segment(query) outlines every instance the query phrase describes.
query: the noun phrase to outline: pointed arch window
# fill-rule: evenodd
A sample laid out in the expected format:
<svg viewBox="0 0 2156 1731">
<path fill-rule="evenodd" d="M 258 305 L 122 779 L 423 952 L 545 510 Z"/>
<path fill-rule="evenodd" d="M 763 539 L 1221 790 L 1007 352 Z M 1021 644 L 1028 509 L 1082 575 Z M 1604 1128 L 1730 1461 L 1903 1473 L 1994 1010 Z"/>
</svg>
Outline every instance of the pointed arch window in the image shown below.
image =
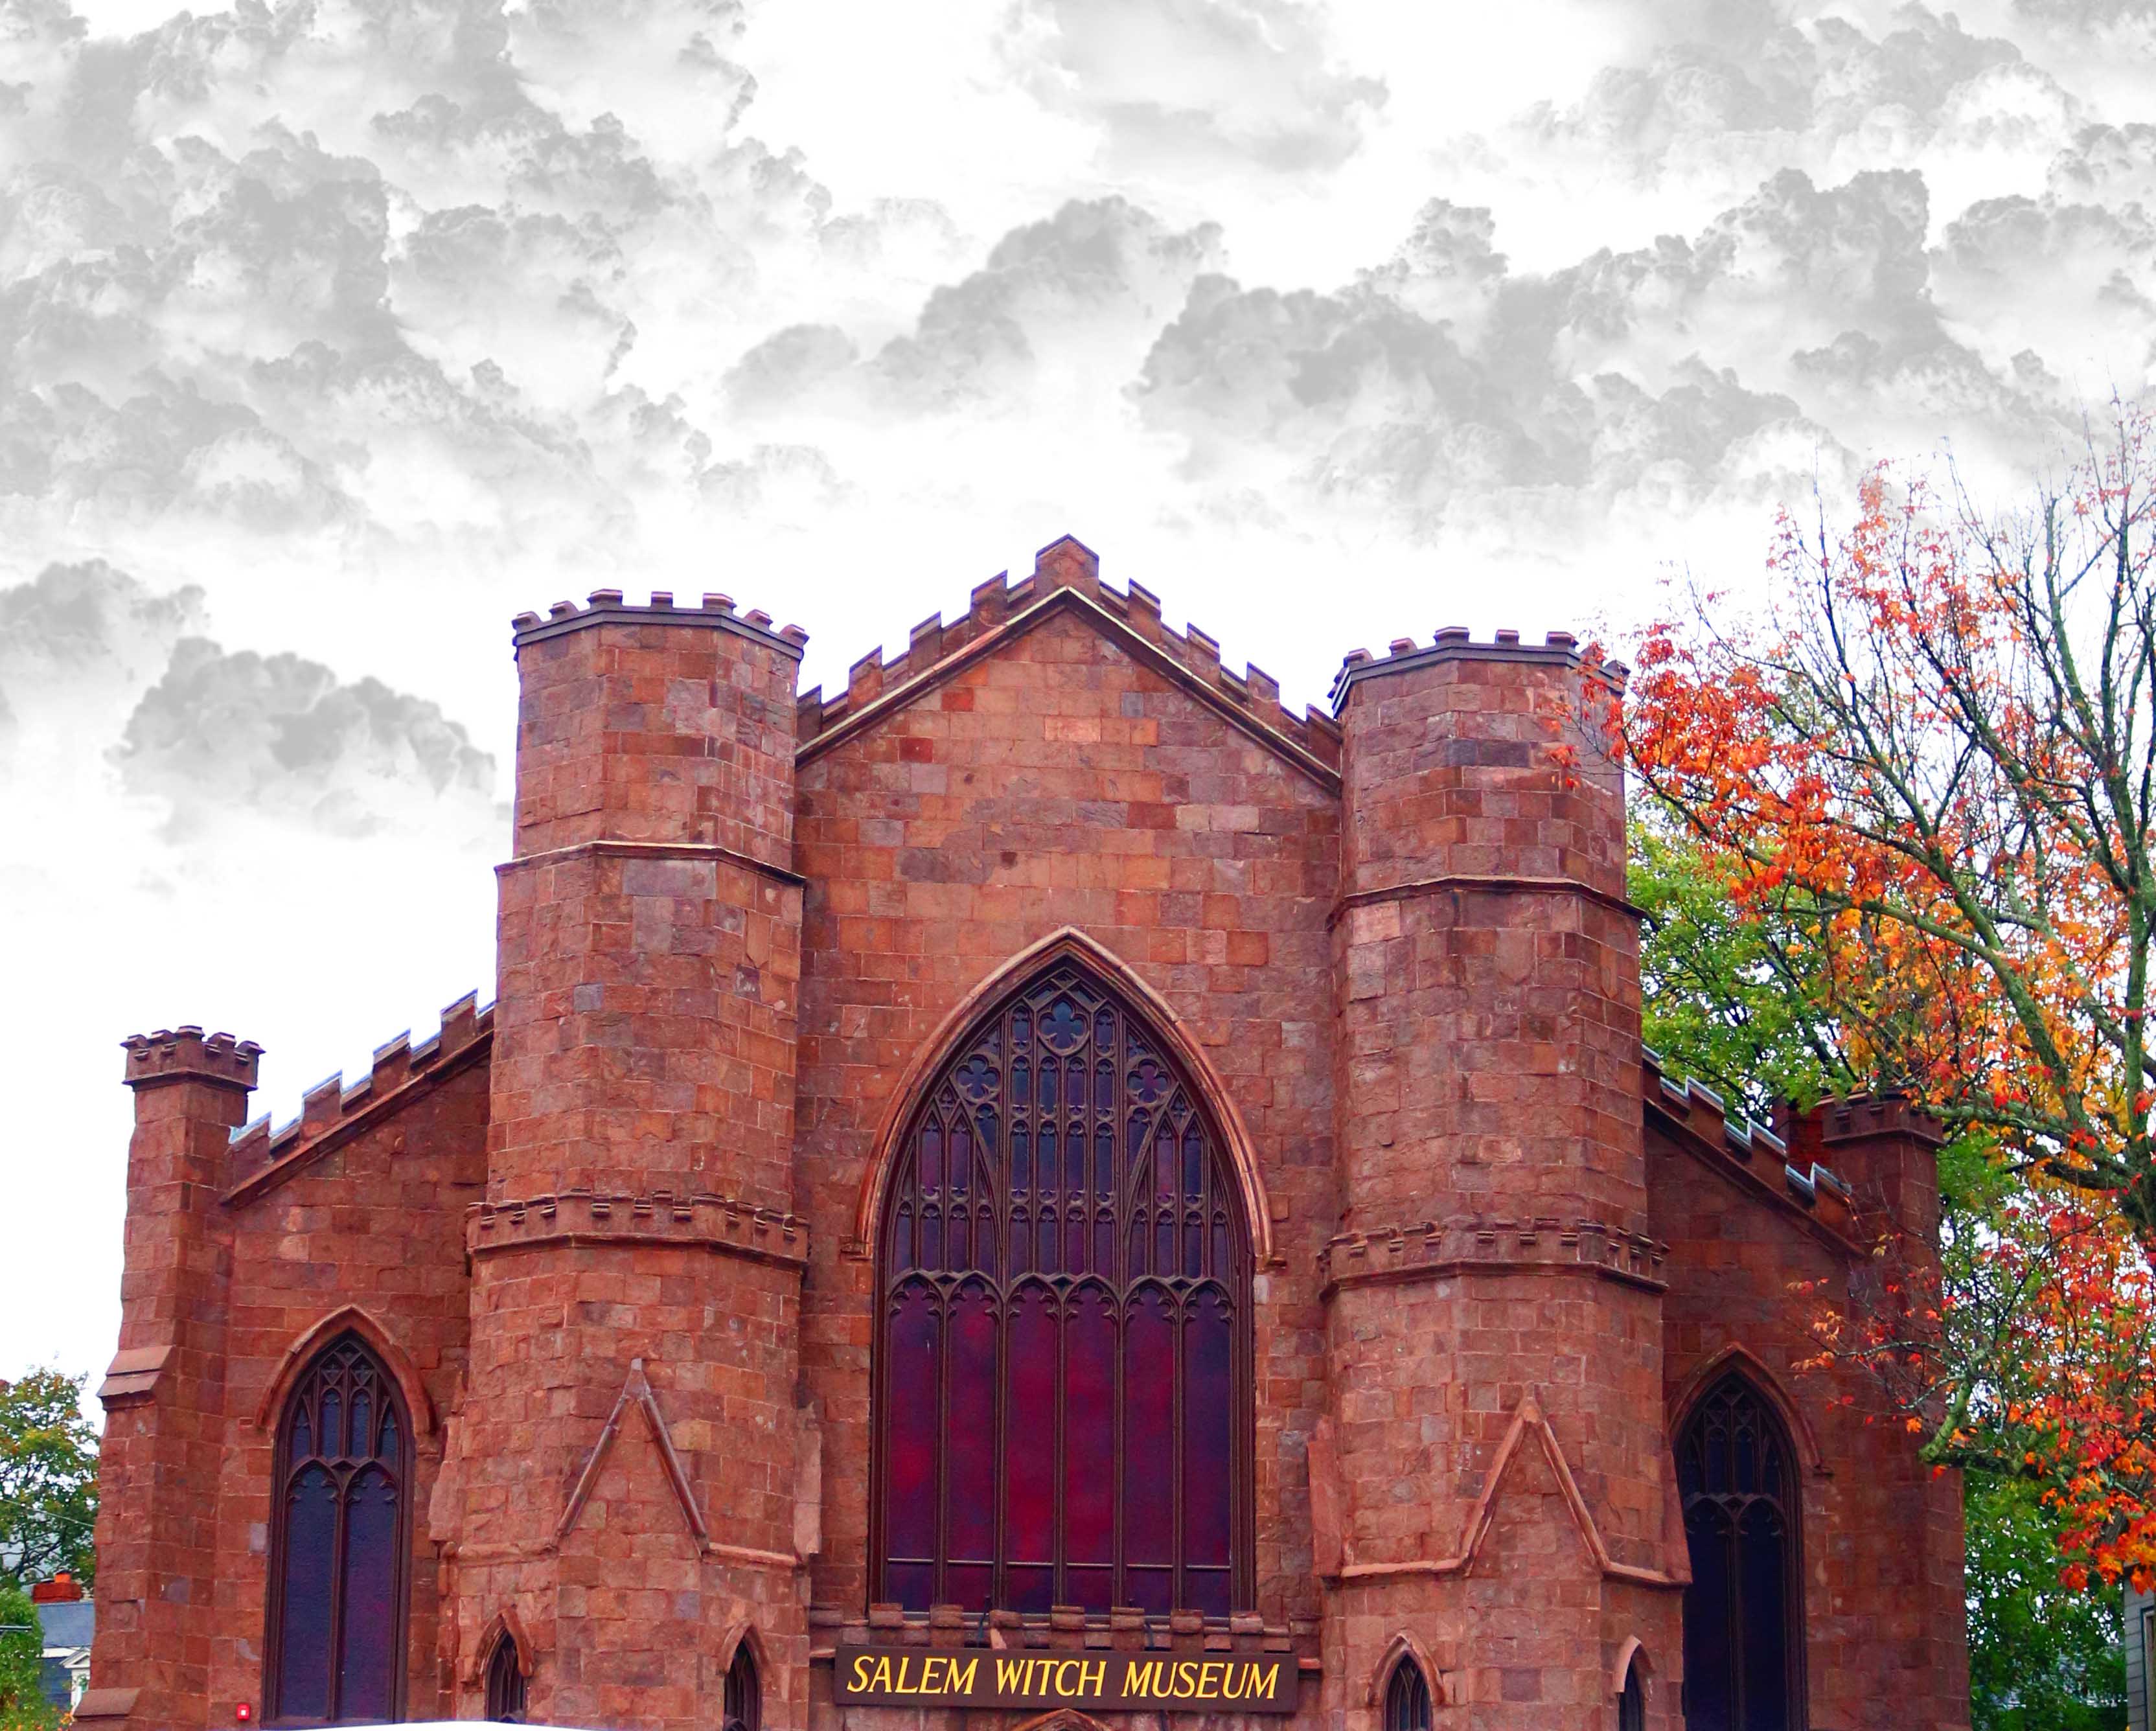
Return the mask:
<svg viewBox="0 0 2156 1731">
<path fill-rule="evenodd" d="M 274 1723 L 296 1726 L 391 1722 L 401 1717 L 405 1670 L 412 1423 L 396 1381 L 357 1333 L 345 1333 L 327 1344 L 300 1377 L 284 1407 L 277 1432 L 267 1641 L 266 1717 Z"/>
<path fill-rule="evenodd" d="M 1694 1580 L 1686 1591 L 1684 1712 L 1687 1731 L 1800 1731 L 1804 1723 L 1799 1511 L 1795 1457 L 1786 1431 L 1764 1396 L 1743 1375 L 1733 1373 L 1714 1384 L 1695 1408 L 1679 1439 L 1676 1464 Z"/>
<path fill-rule="evenodd" d="M 875 1597 L 920 1611 L 937 1603 L 1044 1614 L 1054 1605 L 1227 1615 L 1249 1605 L 1250 1235 L 1222 1140 L 1188 1078 L 1142 1013 L 1082 962 L 1060 958 L 977 1019 L 935 1077 L 902 1143 L 880 1221 Z"/>
<path fill-rule="evenodd" d="M 737 1643 L 725 1678 L 723 1709 L 724 1718 L 723 1731 L 760 1731 L 761 1699 L 760 1677 L 750 1644 L 745 1635 Z"/>
<path fill-rule="evenodd" d="M 1388 1679 L 1384 1697 L 1383 1731 L 1430 1731 L 1432 1724 L 1432 1698 L 1426 1677 L 1413 1658 L 1403 1653 Z"/>
<path fill-rule="evenodd" d="M 1636 1657 L 1627 1667 L 1624 1685 L 1619 1698 L 1618 1731 L 1645 1731 L 1645 1693 L 1641 1666 Z"/>
<path fill-rule="evenodd" d="M 516 1643 L 506 1628 L 496 1639 L 487 1667 L 485 1684 L 485 1716 L 491 1721 L 506 1723 L 524 1723 L 526 1712 L 526 1682 Z"/>
</svg>

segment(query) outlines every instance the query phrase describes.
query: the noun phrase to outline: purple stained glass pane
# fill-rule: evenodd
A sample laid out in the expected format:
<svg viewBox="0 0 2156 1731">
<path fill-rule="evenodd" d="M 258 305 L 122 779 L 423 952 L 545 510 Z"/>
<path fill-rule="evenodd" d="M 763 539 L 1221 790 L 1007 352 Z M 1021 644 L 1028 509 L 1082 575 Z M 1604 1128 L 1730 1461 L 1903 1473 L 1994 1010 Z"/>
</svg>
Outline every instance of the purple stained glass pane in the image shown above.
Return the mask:
<svg viewBox="0 0 2156 1731">
<path fill-rule="evenodd" d="M 949 1334 L 949 1379 L 947 1403 L 945 1554 L 955 1558 L 992 1559 L 995 1543 L 997 1321 L 995 1301 L 985 1284 L 973 1282 L 963 1288 L 952 1306 Z"/>
<path fill-rule="evenodd" d="M 306 1467 L 292 1482 L 285 1502 L 277 1683 L 274 1709 L 281 1718 L 326 1718 L 331 1712 L 331 1644 L 334 1603 L 332 1574 L 339 1507 L 336 1484 L 329 1471 L 318 1465 Z"/>
<path fill-rule="evenodd" d="M 1113 1561 L 1115 1498 L 1115 1436 L 1116 1333 L 1113 1303 L 1104 1287 L 1088 1282 L 1071 1297 L 1065 1328 L 1064 1397 L 1065 1474 L 1065 1560 L 1070 1564 L 1108 1564 Z"/>
<path fill-rule="evenodd" d="M 1182 1477 L 1185 1562 L 1189 1564 L 1225 1567 L 1229 1559 L 1233 1433 L 1232 1405 L 1233 1346 L 1232 1313 L 1224 1293 L 1208 1287 L 1190 1298 L 1184 1323 L 1183 1404 Z"/>
<path fill-rule="evenodd" d="M 397 1670 L 402 1657 L 396 1638 L 398 1495 L 394 1482 L 378 1466 L 370 1466 L 360 1472 L 346 1491 L 338 1694 L 338 1716 L 346 1720 L 388 1720 L 392 1715 Z"/>
<path fill-rule="evenodd" d="M 937 1537 L 937 1441 L 941 1365 L 940 1321 L 935 1294 L 927 1285 L 916 1283 L 901 1293 L 886 1332 L 887 1361 L 884 1379 L 888 1410 L 886 1435 L 886 1542 L 893 1559 L 932 1559 Z M 914 1608 L 926 1609 L 928 1599 L 901 1600 Z"/>
<path fill-rule="evenodd" d="M 1125 1326 L 1122 1492 L 1125 1558 L 1132 1564 L 1170 1564 L 1173 1561 L 1174 1347 L 1170 1299 L 1162 1287 L 1142 1287 L 1130 1302 Z"/>
<path fill-rule="evenodd" d="M 933 1190 L 939 1188 L 942 1181 L 942 1132 L 932 1121 L 922 1127 L 918 1143 L 917 1171 L 920 1185 L 925 1190 Z"/>
<path fill-rule="evenodd" d="M 1009 1328 L 1009 1376 L 1006 1401 L 1007 1435 L 1013 1440 L 1005 1473 L 1005 1554 L 1013 1562 L 1052 1564 L 1055 1552 L 1055 1412 L 1057 1392 L 1057 1329 L 1053 1300 L 1045 1287 L 1030 1284 L 1021 1287 L 1011 1301 Z"/>
<path fill-rule="evenodd" d="M 343 1410 L 341 1395 L 333 1388 L 323 1395 L 319 1407 L 321 1427 L 320 1451 L 324 1459 L 342 1459 L 347 1455 L 342 1418 Z"/>
</svg>

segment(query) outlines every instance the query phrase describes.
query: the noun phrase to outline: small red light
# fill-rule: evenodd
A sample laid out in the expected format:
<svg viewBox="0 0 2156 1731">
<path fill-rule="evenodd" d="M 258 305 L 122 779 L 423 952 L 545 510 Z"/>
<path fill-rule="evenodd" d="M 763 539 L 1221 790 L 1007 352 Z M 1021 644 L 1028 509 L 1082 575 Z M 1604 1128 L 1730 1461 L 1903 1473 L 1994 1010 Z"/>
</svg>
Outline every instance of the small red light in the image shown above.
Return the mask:
<svg viewBox="0 0 2156 1731">
<path fill-rule="evenodd" d="M 235 1718 L 238 1723 L 245 1724 L 250 1723 L 252 1718 L 252 1710 L 251 1704 L 244 1702 L 238 1704 L 235 1709 Z"/>
</svg>

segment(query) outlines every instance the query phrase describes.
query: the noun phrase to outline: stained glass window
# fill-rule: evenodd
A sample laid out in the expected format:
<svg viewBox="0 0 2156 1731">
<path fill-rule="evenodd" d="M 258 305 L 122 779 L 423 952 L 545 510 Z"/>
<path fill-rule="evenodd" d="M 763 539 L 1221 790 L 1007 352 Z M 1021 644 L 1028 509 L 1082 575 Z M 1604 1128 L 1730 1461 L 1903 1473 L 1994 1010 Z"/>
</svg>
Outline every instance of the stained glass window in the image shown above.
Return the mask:
<svg viewBox="0 0 2156 1731">
<path fill-rule="evenodd" d="M 880 1249 L 878 1598 L 919 1610 L 937 1603 L 1045 1614 L 1053 1605 L 1226 1615 L 1247 1602 L 1250 1236 L 1221 1142 L 1189 1081 L 1141 1014 L 1088 969 L 1064 959 L 985 1014 L 958 1043 L 910 1127 L 886 1205 Z"/>
<path fill-rule="evenodd" d="M 505 1723 L 524 1723 L 526 1708 L 526 1682 L 515 1641 L 506 1631 L 496 1640 L 488 1665 L 486 1677 L 486 1717 L 490 1720 Z"/>
<path fill-rule="evenodd" d="M 746 1637 L 738 1642 L 724 1682 L 724 1731 L 760 1731 L 760 1684 L 754 1657 Z"/>
<path fill-rule="evenodd" d="M 410 1423 L 399 1390 L 362 1340 L 346 1333 L 319 1353 L 286 1402 L 278 1434 L 270 1608 L 268 1715 L 285 1726 L 387 1723 L 398 1717 L 403 1695 Z"/>
<path fill-rule="evenodd" d="M 1697 1405 L 1678 1442 L 1676 1464 L 1693 1579 L 1685 1595 L 1685 1715 L 1687 1731 L 1798 1731 L 1802 1725 L 1803 1649 L 1796 1472 L 1786 1433 L 1766 1401 L 1746 1379 L 1733 1374 L 1717 1384 Z"/>
<path fill-rule="evenodd" d="M 1430 1731 L 1432 1721 L 1432 1698 L 1426 1677 L 1414 1660 L 1404 1655 L 1395 1664 L 1388 1680 L 1384 1698 L 1383 1731 Z"/>
</svg>

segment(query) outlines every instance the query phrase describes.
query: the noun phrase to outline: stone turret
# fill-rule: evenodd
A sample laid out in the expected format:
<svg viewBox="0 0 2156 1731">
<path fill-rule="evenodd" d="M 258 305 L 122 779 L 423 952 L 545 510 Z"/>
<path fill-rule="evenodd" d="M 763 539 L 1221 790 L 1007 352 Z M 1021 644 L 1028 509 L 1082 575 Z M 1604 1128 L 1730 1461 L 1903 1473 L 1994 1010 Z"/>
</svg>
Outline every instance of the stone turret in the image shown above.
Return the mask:
<svg viewBox="0 0 2156 1731">
<path fill-rule="evenodd" d="M 646 1727 L 717 1723 L 727 1655 L 743 1632 L 768 1659 L 765 1724 L 799 1725 L 804 1705 L 781 1692 L 806 1667 L 795 1497 L 805 1444 L 794 1405 L 803 1230 L 793 1217 L 791 1174 L 802 888 L 792 869 L 796 672 L 805 635 L 716 595 L 683 609 L 662 593 L 642 608 L 607 591 L 515 622 L 521 687 L 514 856 L 502 867 L 487 1195 L 466 1221 L 473 1269 L 471 1371 L 452 1455 L 461 1505 L 452 1561 L 462 1708 L 476 1710 L 485 1631 L 513 1626 L 534 1650 L 531 1711 L 536 1718 Z"/>
<path fill-rule="evenodd" d="M 1351 657 L 1334 689 L 1342 736 L 1342 893 L 1333 937 L 1341 1026 L 1335 1105 L 1342 1230 L 1326 1254 L 1332 1412 L 1312 1451 L 1320 1572 L 1332 1584 L 1325 1672 L 1351 1728 L 1373 1724 L 1389 1644 L 1423 1655 L 1443 1703 L 1468 1706 L 1474 1727 L 1580 1731 L 1611 1723 L 1613 1677 L 1627 1641 L 1640 1641 L 1665 1677 L 1678 1674 L 1683 1542 L 1669 1504 L 1657 1251 L 1649 1238 L 1639 1098 L 1639 983 L 1635 916 L 1625 902 L 1623 781 L 1605 737 L 1622 672 L 1584 662 L 1569 636 L 1481 644 L 1447 629 L 1431 645 L 1398 641 L 1386 658 Z M 1652 1709 L 1652 1724 L 1675 1724 L 1673 1690 Z"/>
<path fill-rule="evenodd" d="M 229 1222 L 218 1202 L 231 1171 L 231 1139 L 257 1080 L 260 1048 L 253 1042 L 186 1026 L 126 1039 L 125 1081 L 134 1094 L 135 1122 L 127 1163 L 127 1212 L 120 1346 L 99 1393 L 108 1415 L 100 1456 L 97 1547 L 100 1621 L 91 1684 L 79 1717 L 146 1726 L 203 1722 L 208 1703 L 209 1646 L 215 1631 L 216 1505 L 202 1487 L 215 1485 L 222 1456 L 231 1243 Z"/>
</svg>

